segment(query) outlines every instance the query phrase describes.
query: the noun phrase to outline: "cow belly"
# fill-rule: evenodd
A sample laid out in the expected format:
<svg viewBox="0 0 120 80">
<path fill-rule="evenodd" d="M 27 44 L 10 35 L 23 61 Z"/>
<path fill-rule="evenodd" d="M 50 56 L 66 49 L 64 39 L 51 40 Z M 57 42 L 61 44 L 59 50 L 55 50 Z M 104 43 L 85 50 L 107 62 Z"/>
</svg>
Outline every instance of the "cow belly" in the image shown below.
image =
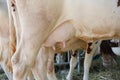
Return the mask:
<svg viewBox="0 0 120 80">
<path fill-rule="evenodd" d="M 67 14 L 65 15 L 71 18 L 69 19 L 72 19 L 74 23 L 74 25 L 76 29 L 76 36 L 86 41 L 86 40 L 90 41 L 99 39 L 103 38 L 103 39 L 115 37 L 120 37 L 120 33 L 117 31 L 120 31 L 120 26 L 119 28 L 120 24 L 119 22 L 120 18 L 120 9 L 117 3 L 119 2 L 116 0 L 112 0 L 108 1 L 104 0 L 76 0 L 73 4 L 72 1 L 68 0 L 66 2 L 65 10 L 64 11 L 64 15 Z"/>
<path fill-rule="evenodd" d="M 64 52 L 70 50 L 74 50 L 74 51 L 78 49 L 82 49 L 85 50 L 87 46 L 87 43 L 79 39 L 76 39 L 74 36 L 71 40 L 66 42 L 66 47 L 60 51 Z"/>
</svg>

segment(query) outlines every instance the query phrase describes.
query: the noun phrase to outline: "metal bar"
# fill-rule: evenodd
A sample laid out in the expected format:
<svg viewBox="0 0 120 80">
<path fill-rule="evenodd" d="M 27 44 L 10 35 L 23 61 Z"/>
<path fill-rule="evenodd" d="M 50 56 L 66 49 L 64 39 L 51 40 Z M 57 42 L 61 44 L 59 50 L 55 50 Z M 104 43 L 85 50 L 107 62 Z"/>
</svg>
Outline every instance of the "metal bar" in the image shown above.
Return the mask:
<svg viewBox="0 0 120 80">
<path fill-rule="evenodd" d="M 68 62 L 70 62 L 70 51 L 68 51 Z"/>
<path fill-rule="evenodd" d="M 78 73 L 80 73 L 80 67 L 81 63 L 80 65 L 81 54 L 84 52 L 82 50 L 78 50 L 78 64 L 77 69 L 78 67 Z"/>
<path fill-rule="evenodd" d="M 70 63 L 68 62 L 65 62 L 61 63 L 54 63 L 55 66 L 67 65 Z"/>
</svg>

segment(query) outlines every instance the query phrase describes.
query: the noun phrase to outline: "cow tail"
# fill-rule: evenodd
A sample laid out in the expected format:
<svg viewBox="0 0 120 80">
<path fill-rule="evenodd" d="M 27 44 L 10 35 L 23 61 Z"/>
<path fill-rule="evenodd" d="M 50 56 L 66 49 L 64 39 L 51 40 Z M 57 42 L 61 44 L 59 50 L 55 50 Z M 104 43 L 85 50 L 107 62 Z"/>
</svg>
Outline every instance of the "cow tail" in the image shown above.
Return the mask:
<svg viewBox="0 0 120 80">
<path fill-rule="evenodd" d="M 14 25 L 13 21 L 12 12 L 11 13 L 12 9 L 12 1 L 11 0 L 7 0 L 8 9 L 9 21 L 9 34 L 10 32 L 9 39 L 9 56 L 8 60 L 7 65 L 9 71 L 12 72 L 12 66 L 11 59 L 13 55 L 16 50 L 16 34 Z"/>
</svg>

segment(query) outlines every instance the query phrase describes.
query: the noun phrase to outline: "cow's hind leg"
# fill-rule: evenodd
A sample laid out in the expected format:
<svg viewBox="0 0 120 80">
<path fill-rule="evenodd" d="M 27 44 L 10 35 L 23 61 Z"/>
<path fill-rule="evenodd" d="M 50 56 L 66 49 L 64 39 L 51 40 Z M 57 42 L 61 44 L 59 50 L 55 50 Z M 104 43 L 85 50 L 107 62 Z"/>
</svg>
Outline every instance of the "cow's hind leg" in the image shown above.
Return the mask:
<svg viewBox="0 0 120 80">
<path fill-rule="evenodd" d="M 13 65 L 13 80 L 26 80 L 27 78 L 28 73 L 30 69 L 27 69 L 27 66 L 23 64 L 18 64 L 20 63 Z"/>
<path fill-rule="evenodd" d="M 29 71 L 31 71 L 31 68 L 34 66 L 34 61 L 31 55 L 32 49 L 30 53 L 28 48 L 28 50 L 25 50 L 26 48 L 25 49 L 21 48 L 19 48 L 12 57 L 12 61 L 13 73 L 13 79 L 16 80 L 26 80 L 28 75 Z M 33 62 L 31 62 L 32 60 Z M 25 54 L 26 53 L 28 54 Z"/>
<path fill-rule="evenodd" d="M 47 74 L 48 80 L 57 80 L 55 73 L 54 64 L 54 54 L 55 52 L 51 49 L 49 49 L 49 55 L 47 67 Z"/>
<path fill-rule="evenodd" d="M 33 74 L 35 78 L 35 80 L 46 80 L 47 76 L 47 69 L 48 55 L 48 49 L 44 47 L 41 47 L 36 60 L 35 63 L 35 64 L 32 69 Z"/>
</svg>

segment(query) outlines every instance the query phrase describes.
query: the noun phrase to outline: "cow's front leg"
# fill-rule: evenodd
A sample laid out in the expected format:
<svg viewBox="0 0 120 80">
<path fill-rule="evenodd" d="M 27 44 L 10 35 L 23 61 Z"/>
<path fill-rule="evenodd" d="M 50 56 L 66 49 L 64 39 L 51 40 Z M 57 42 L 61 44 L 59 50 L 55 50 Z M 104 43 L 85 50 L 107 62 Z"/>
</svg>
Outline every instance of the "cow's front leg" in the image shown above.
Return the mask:
<svg viewBox="0 0 120 80">
<path fill-rule="evenodd" d="M 85 54 L 84 67 L 84 73 L 83 80 L 88 80 L 89 78 L 89 70 L 91 65 L 92 59 L 94 55 L 94 54 L 96 51 L 96 50 L 100 44 L 101 42 L 102 41 L 98 41 L 100 42 L 88 43 L 87 51 L 86 49 L 87 52 Z"/>
<path fill-rule="evenodd" d="M 84 66 L 84 73 L 83 80 L 88 80 L 89 76 L 89 71 L 91 64 L 93 56 L 94 53 L 88 54 L 89 53 L 85 53 Z"/>
<path fill-rule="evenodd" d="M 76 67 L 77 63 L 77 51 L 75 52 L 71 51 L 71 55 L 70 64 L 70 69 L 66 78 L 68 80 L 72 80 L 74 68 Z"/>
</svg>

